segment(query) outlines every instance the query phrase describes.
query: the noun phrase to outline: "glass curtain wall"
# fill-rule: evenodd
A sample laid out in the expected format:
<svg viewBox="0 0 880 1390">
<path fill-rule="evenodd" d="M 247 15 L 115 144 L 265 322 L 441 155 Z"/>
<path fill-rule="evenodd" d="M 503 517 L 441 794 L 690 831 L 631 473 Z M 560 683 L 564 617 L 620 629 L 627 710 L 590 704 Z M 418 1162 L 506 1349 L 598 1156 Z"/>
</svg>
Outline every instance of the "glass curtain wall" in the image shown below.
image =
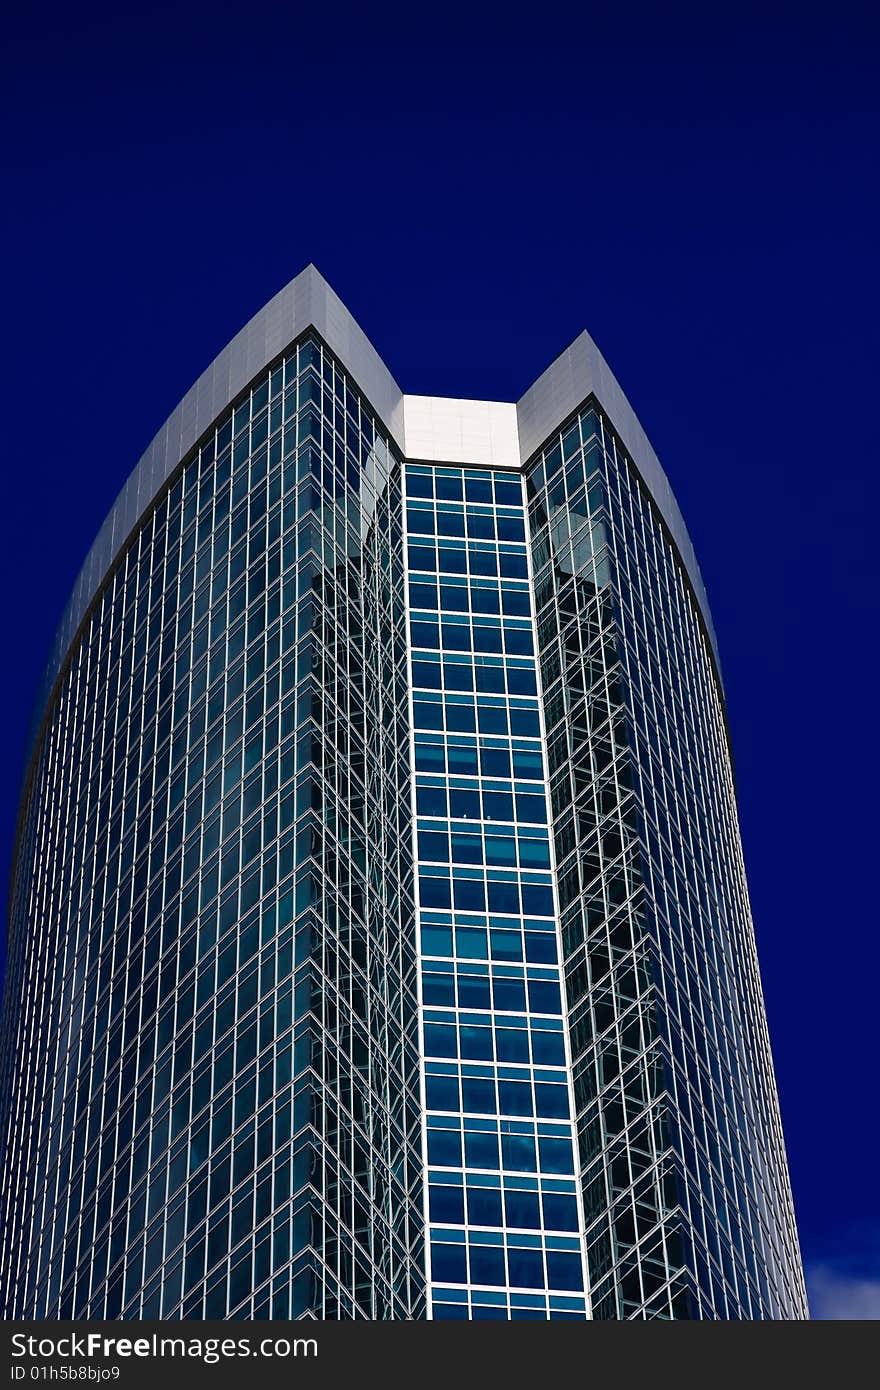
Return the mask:
<svg viewBox="0 0 880 1390">
<path fill-rule="evenodd" d="M 407 466 L 407 519 L 419 906 L 432 1316 L 441 1319 L 582 1319 L 587 1315 L 551 857 L 522 486 L 519 474 Z"/>
<path fill-rule="evenodd" d="M 597 1318 L 675 1317 L 737 1319 L 801 1317 L 806 1306 L 737 825 L 732 771 L 717 673 L 682 567 L 635 470 L 601 411 L 589 404 L 547 444 L 527 470 L 539 640 L 545 697 L 550 784 L 593 1310 Z"/>
<path fill-rule="evenodd" d="M 425 1311 L 412 868 L 400 810 L 409 775 L 399 461 L 366 404 L 317 338 L 310 334 L 260 378 L 195 451 L 128 544 L 77 639 L 45 724 L 23 829 L 13 887 L 9 996 L 22 999 L 4 1040 L 2 1269 L 6 1315 L 31 1318 L 414 1317 Z"/>
<path fill-rule="evenodd" d="M 486 412 L 489 467 L 406 460 L 356 384 L 311 326 L 225 408 L 144 512 L 94 596 L 48 702 L 23 798 L 10 898 L 10 944 L 0 1065 L 0 1300 L 14 1318 L 739 1319 L 805 1317 L 806 1304 L 740 844 L 723 694 L 699 606 L 663 519 L 601 405 L 590 396 L 520 469 L 515 438 L 569 380 L 563 359 L 549 371 L 551 394 Z M 306 272 L 311 316 L 377 394 L 399 437 L 442 458 L 459 417 L 482 440 L 479 404 L 447 402 L 437 415 L 398 389 L 337 302 L 340 327 L 322 318 L 328 289 Z M 284 343 L 278 304 L 233 344 Z M 223 354 L 206 379 L 229 383 Z"/>
</svg>

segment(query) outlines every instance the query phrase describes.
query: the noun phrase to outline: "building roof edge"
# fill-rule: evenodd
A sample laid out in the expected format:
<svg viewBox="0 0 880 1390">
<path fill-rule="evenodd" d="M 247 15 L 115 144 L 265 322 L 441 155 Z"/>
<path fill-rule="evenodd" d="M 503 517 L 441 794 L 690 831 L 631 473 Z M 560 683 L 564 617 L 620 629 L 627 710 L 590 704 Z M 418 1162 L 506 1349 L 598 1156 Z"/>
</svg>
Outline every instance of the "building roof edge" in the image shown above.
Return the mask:
<svg viewBox="0 0 880 1390">
<path fill-rule="evenodd" d="M 313 264 L 308 265 L 255 314 L 218 354 L 170 414 L 138 462 L 115 501 L 85 559 L 59 623 L 34 705 L 26 762 L 30 760 L 49 698 L 79 629 L 125 543 L 175 470 L 216 420 L 269 364 L 310 327 L 316 330 L 370 402 L 402 454 L 406 456 L 405 396 L 373 345 L 333 289 Z M 585 330 L 556 358 L 515 405 L 521 463 L 524 467 L 551 435 L 592 394 L 603 406 L 650 492 L 674 540 L 694 590 L 718 666 L 717 649 L 707 597 L 693 546 L 666 475 L 622 389 L 589 334 Z M 504 403 L 478 402 L 479 406 L 503 405 L 506 411 L 514 408 Z M 435 398 L 410 397 L 412 402 Z"/>
<path fill-rule="evenodd" d="M 704 582 L 692 543 L 672 488 L 647 436 L 625 394 L 596 344 L 587 332 L 583 330 L 537 379 L 516 404 L 522 462 L 525 466 L 564 422 L 592 395 L 605 411 L 652 498 L 676 546 L 689 579 L 711 643 L 716 669 L 720 671 L 716 638 Z"/>
<path fill-rule="evenodd" d="M 46 704 L 73 641 L 97 593 L 131 533 L 167 481 L 221 413 L 240 396 L 252 380 L 310 327 L 317 331 L 363 391 L 403 453 L 403 394 L 373 345 L 332 288 L 312 263 L 308 265 L 255 314 L 218 354 L 169 415 L 131 473 L 100 528 L 77 577 L 57 629 L 35 703 L 28 747 L 32 747 Z"/>
</svg>

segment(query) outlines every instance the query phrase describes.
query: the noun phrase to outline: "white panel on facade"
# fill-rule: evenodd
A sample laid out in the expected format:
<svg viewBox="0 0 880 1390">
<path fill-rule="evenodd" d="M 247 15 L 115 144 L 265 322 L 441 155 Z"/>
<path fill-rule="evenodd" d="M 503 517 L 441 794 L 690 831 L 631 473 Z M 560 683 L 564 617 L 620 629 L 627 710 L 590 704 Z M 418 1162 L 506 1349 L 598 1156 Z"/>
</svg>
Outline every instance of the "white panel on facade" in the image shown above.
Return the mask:
<svg viewBox="0 0 880 1390">
<path fill-rule="evenodd" d="M 415 460 L 516 468 L 521 467 L 516 405 L 500 402 L 456 399 L 403 394 L 406 455 Z"/>
</svg>

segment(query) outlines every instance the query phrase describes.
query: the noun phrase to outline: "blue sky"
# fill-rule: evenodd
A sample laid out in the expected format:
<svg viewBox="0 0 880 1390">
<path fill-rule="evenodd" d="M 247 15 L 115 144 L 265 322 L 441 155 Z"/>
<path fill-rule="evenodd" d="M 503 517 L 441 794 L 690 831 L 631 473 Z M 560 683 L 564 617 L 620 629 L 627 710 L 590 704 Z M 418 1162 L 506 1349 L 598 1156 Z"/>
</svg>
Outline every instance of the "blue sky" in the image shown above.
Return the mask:
<svg viewBox="0 0 880 1390">
<path fill-rule="evenodd" d="M 735 751 L 743 837 L 802 1245 L 816 1315 L 880 1317 L 880 1201 L 876 1170 L 876 863 L 877 169 L 877 22 L 866 5 L 808 6 L 543 6 L 515 21 L 508 7 L 334 9 L 327 19 L 292 4 L 63 8 L 50 3 L 9 19 L 3 103 L 12 145 L 7 162 L 4 504 L 0 552 L 9 656 L 2 691 L 6 752 L 0 773 L 0 861 L 7 876 L 28 710 L 55 625 L 84 554 L 129 470 L 179 397 L 240 325 L 310 260 L 329 278 L 408 392 L 514 400 L 583 326 L 594 336 L 633 403 L 672 481 L 700 558 L 719 637 Z"/>
</svg>

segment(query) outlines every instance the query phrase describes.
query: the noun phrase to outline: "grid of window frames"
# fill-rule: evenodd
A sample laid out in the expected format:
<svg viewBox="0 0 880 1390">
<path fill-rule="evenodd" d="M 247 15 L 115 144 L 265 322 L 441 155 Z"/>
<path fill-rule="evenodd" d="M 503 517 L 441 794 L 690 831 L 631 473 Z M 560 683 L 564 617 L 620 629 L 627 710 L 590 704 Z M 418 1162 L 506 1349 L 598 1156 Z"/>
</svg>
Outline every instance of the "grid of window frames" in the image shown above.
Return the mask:
<svg viewBox="0 0 880 1390">
<path fill-rule="evenodd" d="M 22 816 L 14 873 L 2 1067 L 0 1254 L 4 1313 L 19 1317 L 424 1317 L 426 1309 L 422 1150 L 426 1154 L 434 1318 L 586 1317 L 580 1231 L 584 1222 L 594 1317 L 800 1318 L 806 1308 L 744 877 L 722 705 L 704 632 L 674 549 L 607 420 L 589 404 L 550 441 L 528 469 L 529 519 L 547 757 L 545 781 L 520 478 L 487 470 L 408 467 L 409 670 L 400 462 L 364 400 L 312 334 L 254 383 L 153 506 L 97 599 L 52 700 Z M 419 869 L 420 972 L 409 843 L 412 756 Z M 575 1183 L 566 1057 L 571 1059 L 580 1155 Z M 557 933 L 545 788 L 549 787 L 556 878 Z M 564 1026 L 559 943 L 569 1010 Z M 406 716 L 411 674 L 414 743 Z"/>
<path fill-rule="evenodd" d="M 369 409 L 319 340 L 310 335 L 260 377 L 187 462 L 127 546 L 74 647 L 43 730 L 20 837 L 14 880 L 6 1015 L 0 1256 L 4 1313 L 17 1318 L 414 1318 L 425 1312 L 416 958 L 408 806 L 410 779 L 400 466 Z"/>
<path fill-rule="evenodd" d="M 521 477 L 501 472 L 407 466 L 407 517 L 415 791 L 430 1247 L 431 1316 L 436 1319 L 584 1319 L 587 1310 L 553 889 Z"/>
<path fill-rule="evenodd" d="M 589 404 L 548 443 L 527 472 L 551 796 L 593 1312 L 599 1318 L 697 1317 L 715 1319 L 800 1318 L 807 1312 L 743 867 L 722 704 L 708 643 L 675 551 L 608 421 Z"/>
</svg>

